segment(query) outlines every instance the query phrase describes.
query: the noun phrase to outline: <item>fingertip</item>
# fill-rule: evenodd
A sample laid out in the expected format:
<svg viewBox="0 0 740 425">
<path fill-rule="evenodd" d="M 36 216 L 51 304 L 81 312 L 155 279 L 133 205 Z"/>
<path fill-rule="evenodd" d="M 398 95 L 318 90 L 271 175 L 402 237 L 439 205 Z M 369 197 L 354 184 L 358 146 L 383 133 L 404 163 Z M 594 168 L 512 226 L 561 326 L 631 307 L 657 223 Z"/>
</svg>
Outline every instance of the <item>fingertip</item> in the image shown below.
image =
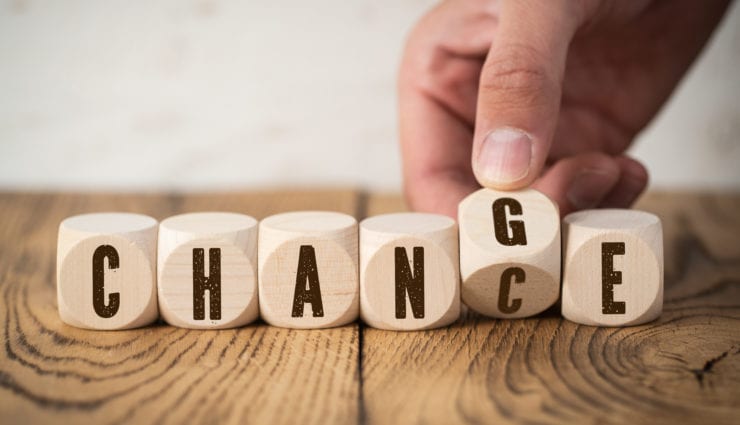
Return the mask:
<svg viewBox="0 0 740 425">
<path fill-rule="evenodd" d="M 557 203 L 563 216 L 578 210 L 598 207 L 602 201 L 613 189 L 619 180 L 620 176 L 620 167 L 612 157 L 601 153 L 587 153 L 567 158 L 557 162 L 539 179 L 532 186 L 545 194 Z"/>
<path fill-rule="evenodd" d="M 619 168 L 620 172 L 620 177 L 618 182 L 614 188 L 602 202 L 602 207 L 619 208 L 629 208 L 639 197 L 647 187 L 649 179 L 649 174 L 644 165 L 635 159 L 626 156 L 622 156 L 615 159 L 615 162 Z"/>
<path fill-rule="evenodd" d="M 633 158 L 626 156 L 622 156 L 615 159 L 620 168 L 623 177 L 628 179 L 637 186 L 646 187 L 649 181 L 649 173 L 645 166 L 639 161 Z"/>
<path fill-rule="evenodd" d="M 517 128 L 509 127 L 502 127 L 488 133 L 475 153 L 472 163 L 475 176 L 480 186 L 498 190 L 515 190 L 529 186 L 536 178 L 539 173 L 534 160 L 534 144 L 532 136 L 527 132 Z"/>
<path fill-rule="evenodd" d="M 576 210 L 595 208 L 613 188 L 619 180 L 619 167 L 612 161 L 605 161 L 599 164 L 591 164 L 581 168 L 572 179 L 566 191 L 566 197 L 571 207 Z"/>
</svg>

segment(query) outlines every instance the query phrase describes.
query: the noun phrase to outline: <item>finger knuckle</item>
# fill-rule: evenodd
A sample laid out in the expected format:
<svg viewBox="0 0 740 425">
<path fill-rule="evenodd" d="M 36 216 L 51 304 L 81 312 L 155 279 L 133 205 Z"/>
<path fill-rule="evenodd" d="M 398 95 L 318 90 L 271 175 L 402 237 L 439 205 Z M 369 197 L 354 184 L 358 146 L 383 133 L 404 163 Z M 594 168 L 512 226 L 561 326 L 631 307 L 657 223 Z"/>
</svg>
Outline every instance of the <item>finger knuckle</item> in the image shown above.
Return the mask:
<svg viewBox="0 0 740 425">
<path fill-rule="evenodd" d="M 495 93 L 497 98 L 507 102 L 528 103 L 535 102 L 551 92 L 554 85 L 554 79 L 549 70 L 544 66 L 539 54 L 533 49 L 523 46 L 506 47 L 506 51 L 498 51 L 496 57 L 486 61 L 481 77 L 480 84 L 480 92 Z"/>
</svg>

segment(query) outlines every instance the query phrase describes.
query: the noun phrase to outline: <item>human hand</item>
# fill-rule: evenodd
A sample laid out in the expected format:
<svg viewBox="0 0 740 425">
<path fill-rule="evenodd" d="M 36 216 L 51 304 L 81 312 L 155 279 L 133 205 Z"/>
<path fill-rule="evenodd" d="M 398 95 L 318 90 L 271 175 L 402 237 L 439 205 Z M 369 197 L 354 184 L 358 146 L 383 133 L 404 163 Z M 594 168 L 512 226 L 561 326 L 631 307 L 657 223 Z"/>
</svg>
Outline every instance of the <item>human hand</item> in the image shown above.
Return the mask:
<svg viewBox="0 0 740 425">
<path fill-rule="evenodd" d="M 458 202 L 480 186 L 508 190 L 533 186 L 557 202 L 563 215 L 575 210 L 598 207 L 629 207 L 644 189 L 648 178 L 645 168 L 637 161 L 623 154 L 637 133 L 653 118 L 700 51 L 724 13 L 729 1 L 662 0 L 500 0 L 449 0 L 441 3 L 420 21 L 408 39 L 399 77 L 400 131 L 405 195 L 412 209 L 455 216 Z"/>
</svg>

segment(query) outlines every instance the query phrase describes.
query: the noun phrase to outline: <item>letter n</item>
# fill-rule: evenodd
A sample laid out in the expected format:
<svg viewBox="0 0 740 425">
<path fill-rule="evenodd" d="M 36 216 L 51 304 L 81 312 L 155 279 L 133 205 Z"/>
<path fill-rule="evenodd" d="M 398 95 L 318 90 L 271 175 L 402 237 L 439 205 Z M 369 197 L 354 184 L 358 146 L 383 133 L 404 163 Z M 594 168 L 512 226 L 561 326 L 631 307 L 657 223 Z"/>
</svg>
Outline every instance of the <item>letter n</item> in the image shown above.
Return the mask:
<svg viewBox="0 0 740 425">
<path fill-rule="evenodd" d="M 412 311 L 413 317 L 418 319 L 424 318 L 425 312 L 424 273 L 424 247 L 413 247 L 413 275 L 411 269 L 405 248 L 401 247 L 395 247 L 395 302 L 396 318 L 401 319 L 406 318 L 406 296 L 407 292 Z"/>
</svg>

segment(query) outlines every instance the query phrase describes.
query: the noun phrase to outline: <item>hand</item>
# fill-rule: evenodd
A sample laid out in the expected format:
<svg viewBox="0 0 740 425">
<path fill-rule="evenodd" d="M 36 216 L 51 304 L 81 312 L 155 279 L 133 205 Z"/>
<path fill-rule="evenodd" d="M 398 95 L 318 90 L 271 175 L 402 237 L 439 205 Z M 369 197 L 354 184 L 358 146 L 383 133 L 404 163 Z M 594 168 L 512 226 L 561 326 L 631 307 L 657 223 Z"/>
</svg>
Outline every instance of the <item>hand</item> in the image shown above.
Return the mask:
<svg viewBox="0 0 740 425">
<path fill-rule="evenodd" d="M 648 177 L 644 166 L 623 154 L 637 133 L 653 118 L 702 48 L 725 11 L 728 1 L 662 0 L 530 0 L 451 0 L 441 3 L 418 23 L 408 40 L 399 78 L 401 148 L 404 168 L 404 189 L 411 208 L 455 216 L 458 202 L 480 185 L 505 191 L 531 186 L 545 193 L 558 203 L 563 215 L 578 209 L 601 207 L 628 207 L 645 188 Z"/>
</svg>

